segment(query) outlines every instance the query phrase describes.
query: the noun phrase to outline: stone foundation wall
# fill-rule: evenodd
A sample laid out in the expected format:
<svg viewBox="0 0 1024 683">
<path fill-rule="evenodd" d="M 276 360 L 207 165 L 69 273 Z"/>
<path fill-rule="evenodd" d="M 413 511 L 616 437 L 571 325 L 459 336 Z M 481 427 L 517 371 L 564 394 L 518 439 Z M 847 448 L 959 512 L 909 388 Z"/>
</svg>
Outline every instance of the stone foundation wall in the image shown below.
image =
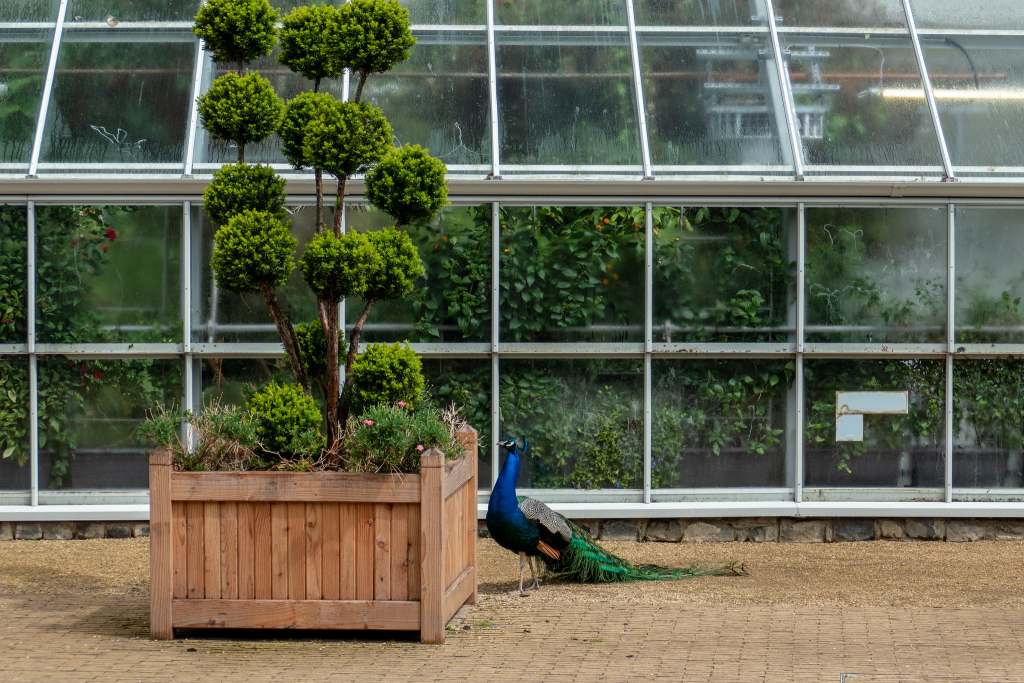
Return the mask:
<svg viewBox="0 0 1024 683">
<path fill-rule="evenodd" d="M 149 536 L 149 522 L 0 522 L 0 541 L 11 540 L 70 540 L 112 538 L 118 539 Z"/>
</svg>

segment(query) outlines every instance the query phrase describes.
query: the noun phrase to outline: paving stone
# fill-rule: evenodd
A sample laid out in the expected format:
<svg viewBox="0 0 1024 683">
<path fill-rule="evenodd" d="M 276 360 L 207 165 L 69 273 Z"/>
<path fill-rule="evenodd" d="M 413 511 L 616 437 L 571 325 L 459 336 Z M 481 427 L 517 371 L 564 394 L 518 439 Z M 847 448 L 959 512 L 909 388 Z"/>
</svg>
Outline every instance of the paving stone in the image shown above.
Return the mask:
<svg viewBox="0 0 1024 683">
<path fill-rule="evenodd" d="M 780 539 L 785 542 L 796 542 L 800 543 L 815 542 L 824 542 L 826 538 L 826 529 L 830 526 L 826 520 L 805 520 L 784 519 L 780 520 Z"/>
<path fill-rule="evenodd" d="M 722 542 L 735 540 L 735 531 L 727 522 L 716 523 L 718 524 L 701 521 L 687 523 L 683 533 L 683 542 Z"/>
<path fill-rule="evenodd" d="M 905 533 L 908 538 L 923 540 L 943 540 L 946 535 L 946 521 L 942 519 L 916 518 L 907 518 L 904 524 Z"/>
<path fill-rule="evenodd" d="M 97 539 L 105 537 L 105 525 L 101 523 L 89 522 L 81 522 L 76 525 L 74 532 L 74 539 Z"/>
<path fill-rule="evenodd" d="M 839 541 L 860 541 L 873 540 L 875 537 L 875 524 L 874 519 L 848 518 L 838 518 L 833 522 L 834 540 Z"/>
<path fill-rule="evenodd" d="M 601 523 L 600 536 L 600 540 L 638 540 L 639 536 L 639 520 L 606 520 Z"/>
<path fill-rule="evenodd" d="M 994 520 L 991 527 L 992 538 L 996 540 L 1020 540 L 1024 539 L 1024 520 Z"/>
<path fill-rule="evenodd" d="M 985 521 L 979 520 L 967 520 L 955 519 L 946 522 L 946 540 L 952 542 L 968 542 L 980 540 L 991 537 L 991 528 Z"/>
<path fill-rule="evenodd" d="M 73 536 L 74 527 L 73 523 L 65 522 L 58 522 L 54 523 L 47 523 L 43 524 L 43 538 L 46 540 L 72 540 Z"/>
<path fill-rule="evenodd" d="M 108 524 L 106 527 L 106 538 L 117 539 L 132 538 L 132 529 L 130 525 L 116 524 Z"/>
<path fill-rule="evenodd" d="M 661 542 L 679 542 L 683 536 L 683 521 L 676 519 L 657 519 L 649 521 L 646 527 L 643 540 Z"/>
<path fill-rule="evenodd" d="M 28 523 L 20 522 L 16 524 L 15 537 L 18 540 L 39 540 L 43 538 L 43 534 L 41 525 L 37 523 Z"/>
<path fill-rule="evenodd" d="M 902 540 L 906 538 L 906 535 L 903 524 L 898 520 L 884 519 L 878 521 L 878 526 L 879 538 L 887 540 Z"/>
</svg>

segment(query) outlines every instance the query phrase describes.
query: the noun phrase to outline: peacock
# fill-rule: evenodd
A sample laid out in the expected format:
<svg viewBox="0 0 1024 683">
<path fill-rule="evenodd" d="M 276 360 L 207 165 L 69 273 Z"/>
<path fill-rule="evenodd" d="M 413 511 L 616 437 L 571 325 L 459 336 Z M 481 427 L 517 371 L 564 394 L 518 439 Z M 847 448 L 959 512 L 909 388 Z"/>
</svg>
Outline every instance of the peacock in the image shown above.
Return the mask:
<svg viewBox="0 0 1024 683">
<path fill-rule="evenodd" d="M 519 555 L 519 594 L 524 595 L 525 566 L 529 564 L 533 581 L 531 589 L 539 589 L 539 572 L 534 563 L 539 559 L 555 577 L 571 582 L 592 583 L 675 580 L 695 576 L 746 574 L 745 566 L 737 562 L 719 566 L 694 566 L 674 568 L 647 564 L 635 564 L 604 549 L 592 539 L 587 531 L 538 500 L 517 496 L 516 485 L 521 457 L 517 439 L 511 438 L 497 444 L 508 453 L 490 497 L 486 519 L 489 535 L 501 546 Z M 524 440 L 523 457 L 529 454 L 529 443 Z"/>
</svg>

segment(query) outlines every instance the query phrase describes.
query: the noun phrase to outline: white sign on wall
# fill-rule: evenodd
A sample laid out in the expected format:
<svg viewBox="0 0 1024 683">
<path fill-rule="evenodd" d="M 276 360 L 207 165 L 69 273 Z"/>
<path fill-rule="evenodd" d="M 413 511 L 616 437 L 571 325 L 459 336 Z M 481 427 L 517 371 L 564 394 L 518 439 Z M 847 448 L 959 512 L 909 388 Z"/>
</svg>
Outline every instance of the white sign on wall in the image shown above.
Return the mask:
<svg viewBox="0 0 1024 683">
<path fill-rule="evenodd" d="M 862 442 L 864 437 L 864 415 L 909 414 L 909 391 L 836 391 L 836 442 Z"/>
</svg>

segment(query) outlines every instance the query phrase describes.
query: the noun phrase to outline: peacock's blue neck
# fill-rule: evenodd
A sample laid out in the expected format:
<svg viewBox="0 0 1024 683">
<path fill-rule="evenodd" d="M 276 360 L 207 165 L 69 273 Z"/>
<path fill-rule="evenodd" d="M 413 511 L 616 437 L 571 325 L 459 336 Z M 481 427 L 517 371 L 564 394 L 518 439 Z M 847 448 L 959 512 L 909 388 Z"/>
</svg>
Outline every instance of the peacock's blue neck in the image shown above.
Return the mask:
<svg viewBox="0 0 1024 683">
<path fill-rule="evenodd" d="M 516 490 L 516 483 L 518 476 L 520 464 L 520 455 L 513 450 L 507 457 L 503 465 L 490 497 L 489 510 L 493 510 L 499 514 L 515 516 L 519 511 Z"/>
</svg>

